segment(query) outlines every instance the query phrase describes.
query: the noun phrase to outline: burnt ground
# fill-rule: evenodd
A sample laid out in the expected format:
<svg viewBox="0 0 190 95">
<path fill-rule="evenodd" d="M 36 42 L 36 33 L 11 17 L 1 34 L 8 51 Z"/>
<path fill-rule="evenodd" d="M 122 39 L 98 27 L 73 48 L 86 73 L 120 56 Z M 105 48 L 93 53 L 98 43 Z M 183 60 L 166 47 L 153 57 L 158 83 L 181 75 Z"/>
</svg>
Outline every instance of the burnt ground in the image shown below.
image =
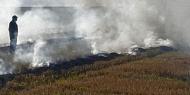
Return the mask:
<svg viewBox="0 0 190 95">
<path fill-rule="evenodd" d="M 14 80 L 15 77 L 22 75 L 31 74 L 35 75 L 39 75 L 47 71 L 54 71 L 56 73 L 63 73 L 63 70 L 66 73 L 71 71 L 72 69 L 76 67 L 80 67 L 88 65 L 91 65 L 95 63 L 95 62 L 108 61 L 115 59 L 122 56 L 127 56 L 132 59 L 134 58 L 132 57 L 136 58 L 135 61 L 138 60 L 139 60 L 145 57 L 153 57 L 159 55 L 163 53 L 174 51 L 176 51 L 177 50 L 171 47 L 163 46 L 159 46 L 161 47 L 154 47 L 146 49 L 140 48 L 135 48 L 133 51 L 137 53 L 137 55 L 118 54 L 116 53 L 103 53 L 95 55 L 87 56 L 82 58 L 78 58 L 74 60 L 66 61 L 60 60 L 54 63 L 52 63 L 48 66 L 36 68 L 30 69 L 25 69 L 18 73 L 12 74 L 0 75 L 0 86 L 2 87 L 6 86 L 6 83 L 12 80 Z M 0 52 L 6 53 L 5 54 L 9 52 L 9 47 L 5 47 L 7 46 L 3 47 L 0 47 Z M 28 44 L 19 45 L 18 47 L 26 48 L 31 47 L 34 45 L 32 43 L 28 43 Z M 133 59 L 132 61 L 134 61 Z M 107 66 L 106 64 L 105 66 Z"/>
<path fill-rule="evenodd" d="M 171 47 L 162 46 L 158 47 L 154 47 L 145 49 L 141 48 L 136 48 L 132 50 L 137 53 L 134 55 L 125 54 L 109 53 L 103 53 L 95 55 L 92 55 L 68 61 L 60 60 L 43 67 L 30 69 L 25 68 L 21 72 L 12 74 L 2 75 L 0 76 L 1 84 L 0 94 L 3 95 L 190 95 L 190 72 L 189 74 L 190 67 L 190 56 L 179 51 Z"/>
</svg>

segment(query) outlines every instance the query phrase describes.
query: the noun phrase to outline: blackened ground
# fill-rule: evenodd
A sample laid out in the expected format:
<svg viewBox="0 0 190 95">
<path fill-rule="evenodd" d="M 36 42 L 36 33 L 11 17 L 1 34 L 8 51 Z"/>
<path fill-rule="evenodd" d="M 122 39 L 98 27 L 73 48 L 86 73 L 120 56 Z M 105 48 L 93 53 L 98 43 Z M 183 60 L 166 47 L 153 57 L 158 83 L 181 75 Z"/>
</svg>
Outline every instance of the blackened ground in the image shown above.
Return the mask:
<svg viewBox="0 0 190 95">
<path fill-rule="evenodd" d="M 29 69 L 22 70 L 22 72 L 14 74 L 1 75 L 0 78 L 0 86 L 2 87 L 6 86 L 6 83 L 12 80 L 14 80 L 15 77 L 22 75 L 26 75 L 31 74 L 36 75 L 40 75 L 45 72 L 50 71 L 54 71 L 54 73 L 67 73 L 73 70 L 73 68 L 78 67 L 89 66 L 95 63 L 95 62 L 108 61 L 115 59 L 119 58 L 117 57 L 128 56 L 129 61 L 135 61 L 140 60 L 147 57 L 153 57 L 159 55 L 163 53 L 174 51 L 176 51 L 177 50 L 171 47 L 163 46 L 159 46 L 161 47 L 154 47 L 146 49 L 141 48 L 135 49 L 134 48 L 134 52 L 137 52 L 137 55 L 134 56 L 125 54 L 109 53 L 102 53 L 95 55 L 87 56 L 82 58 L 78 58 L 74 60 L 66 61 L 60 60 L 54 63 L 51 63 L 49 66 L 37 68 Z M 27 44 L 20 45 L 17 47 L 27 48 L 33 46 L 32 42 Z M 0 51 L 5 53 L 8 52 L 8 47 L 2 47 L 1 46 Z M 101 68 L 109 67 L 109 64 L 102 64 Z M 84 72 L 87 70 L 84 70 L 78 69 L 79 72 Z M 64 76 L 67 77 L 67 74 Z"/>
</svg>

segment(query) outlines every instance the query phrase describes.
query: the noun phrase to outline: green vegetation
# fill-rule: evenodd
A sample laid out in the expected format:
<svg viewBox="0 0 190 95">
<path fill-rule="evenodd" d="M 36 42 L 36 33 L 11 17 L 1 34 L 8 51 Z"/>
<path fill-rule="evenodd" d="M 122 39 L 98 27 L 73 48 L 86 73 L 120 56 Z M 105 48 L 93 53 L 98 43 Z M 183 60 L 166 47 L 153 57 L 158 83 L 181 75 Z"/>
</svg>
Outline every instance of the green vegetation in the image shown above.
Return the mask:
<svg viewBox="0 0 190 95">
<path fill-rule="evenodd" d="M 181 53 L 175 52 L 168 52 L 170 53 L 158 54 L 160 55 L 150 57 L 149 55 L 145 56 L 121 56 L 111 60 L 107 61 L 98 61 L 93 64 L 89 64 L 81 66 L 77 66 L 73 67 L 68 70 L 64 70 L 57 72 L 52 70 L 48 70 L 40 74 L 21 74 L 16 76 L 13 80 L 8 82 L 5 87 L 0 90 L 0 95 L 190 95 L 190 56 Z"/>
</svg>

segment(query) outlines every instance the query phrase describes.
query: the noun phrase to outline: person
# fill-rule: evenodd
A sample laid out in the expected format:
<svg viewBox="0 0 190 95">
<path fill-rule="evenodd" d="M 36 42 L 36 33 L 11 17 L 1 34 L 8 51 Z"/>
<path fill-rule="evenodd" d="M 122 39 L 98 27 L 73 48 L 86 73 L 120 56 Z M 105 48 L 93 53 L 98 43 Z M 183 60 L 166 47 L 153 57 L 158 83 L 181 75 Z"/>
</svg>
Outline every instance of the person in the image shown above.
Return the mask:
<svg viewBox="0 0 190 95">
<path fill-rule="evenodd" d="M 12 20 L 9 24 L 9 29 L 10 43 L 10 53 L 14 53 L 16 49 L 17 43 L 18 30 L 18 26 L 16 22 L 18 17 L 15 15 L 13 17 L 12 15 Z"/>
</svg>

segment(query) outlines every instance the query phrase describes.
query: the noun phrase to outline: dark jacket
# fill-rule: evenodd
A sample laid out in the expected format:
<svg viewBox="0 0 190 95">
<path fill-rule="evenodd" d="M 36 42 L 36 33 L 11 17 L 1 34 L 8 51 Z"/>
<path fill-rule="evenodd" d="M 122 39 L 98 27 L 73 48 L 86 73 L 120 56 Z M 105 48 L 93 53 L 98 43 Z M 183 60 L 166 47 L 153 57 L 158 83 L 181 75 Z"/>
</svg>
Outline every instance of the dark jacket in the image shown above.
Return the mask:
<svg viewBox="0 0 190 95">
<path fill-rule="evenodd" d="M 12 21 L 9 23 L 9 31 L 10 33 L 14 32 L 18 32 L 18 27 L 16 22 Z"/>
</svg>

